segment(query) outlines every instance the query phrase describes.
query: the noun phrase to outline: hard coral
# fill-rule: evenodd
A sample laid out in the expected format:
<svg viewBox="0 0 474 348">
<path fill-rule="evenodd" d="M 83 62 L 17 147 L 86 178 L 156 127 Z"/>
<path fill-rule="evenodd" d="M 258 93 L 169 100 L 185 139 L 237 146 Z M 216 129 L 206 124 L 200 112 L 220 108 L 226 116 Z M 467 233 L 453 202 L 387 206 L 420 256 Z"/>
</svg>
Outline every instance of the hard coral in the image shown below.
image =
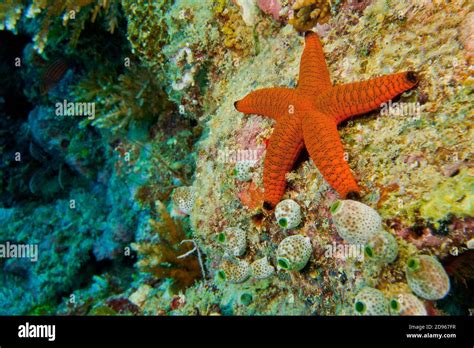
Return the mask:
<svg viewBox="0 0 474 348">
<path fill-rule="evenodd" d="M 311 29 L 318 23 L 324 24 L 329 20 L 330 16 L 330 1 L 326 0 L 296 0 L 293 6 L 294 13 L 292 18 L 290 18 L 289 23 L 299 32 L 303 32 L 307 31 Z"/>
</svg>

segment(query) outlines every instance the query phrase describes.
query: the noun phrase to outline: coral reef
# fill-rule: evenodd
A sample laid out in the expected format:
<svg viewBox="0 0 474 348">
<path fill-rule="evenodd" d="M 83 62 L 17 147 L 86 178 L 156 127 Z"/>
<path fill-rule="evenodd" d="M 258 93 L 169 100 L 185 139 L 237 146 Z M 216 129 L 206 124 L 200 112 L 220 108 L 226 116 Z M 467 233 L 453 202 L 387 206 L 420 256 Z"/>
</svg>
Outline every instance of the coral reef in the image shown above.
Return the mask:
<svg viewBox="0 0 474 348">
<path fill-rule="evenodd" d="M 161 0 L 150 3 L 146 1 L 138 1 L 122 0 L 122 5 L 124 13 L 127 18 L 127 37 L 132 47 L 132 51 L 141 58 L 141 60 L 155 70 L 160 68 L 159 64 L 163 62 L 164 58 L 162 51 L 164 46 L 170 41 L 168 24 L 166 20 L 166 13 L 171 7 L 174 1 L 172 0 Z"/>
<path fill-rule="evenodd" d="M 67 315 L 467 315 L 474 302 L 473 240 L 474 236 L 472 122 L 473 5 L 465 0 L 423 2 L 291 0 L 162 0 L 153 2 L 121 0 L 5 0 L 0 5 L 1 72 L 0 83 L 1 184 L 0 189 L 0 242 L 37 245 L 37 262 L 26 258 L 0 258 L 0 315 Z M 274 139 L 282 139 L 281 118 L 290 112 L 288 103 L 302 100 L 268 92 L 261 98 L 244 98 L 249 92 L 274 86 L 286 86 L 278 91 L 326 91 L 321 99 L 306 97 L 295 109 L 324 105 L 335 117 L 329 122 L 308 122 L 297 129 L 308 136 L 289 136 L 314 145 L 295 156 L 286 142 L 275 153 Z M 267 200 L 263 159 L 293 160 L 284 171 L 278 170 L 279 197 Z M 93 105 L 93 114 L 67 117 L 58 110 L 58 104 Z M 367 86 L 355 82 L 383 75 L 393 76 Z M 363 98 L 372 95 L 386 99 L 350 104 L 351 97 Z M 319 59 L 308 70 L 300 57 L 308 54 Z M 264 108 L 273 117 L 263 119 L 255 106 Z M 310 71 L 325 66 L 318 81 Z M 322 124 L 331 125 L 331 132 L 318 133 Z M 329 145 L 321 151 L 314 150 L 319 142 Z M 350 174 L 354 183 L 339 185 Z M 305 42 L 319 53 L 304 51 Z M 341 140 L 336 156 L 330 151 Z M 318 34 L 298 35 L 309 30 Z M 348 116 L 364 113 L 355 120 Z"/>
<path fill-rule="evenodd" d="M 93 71 L 83 78 L 75 87 L 74 97 L 78 100 L 86 102 L 93 102 L 95 106 L 95 115 L 94 119 L 86 119 L 81 122 L 83 127 L 88 124 L 113 131 L 125 132 L 136 123 L 155 121 L 160 117 L 166 117 L 171 108 L 171 106 L 162 89 L 161 85 L 153 74 L 144 67 L 133 65 L 129 70 L 115 78 L 107 74 L 103 71 Z"/>
</svg>

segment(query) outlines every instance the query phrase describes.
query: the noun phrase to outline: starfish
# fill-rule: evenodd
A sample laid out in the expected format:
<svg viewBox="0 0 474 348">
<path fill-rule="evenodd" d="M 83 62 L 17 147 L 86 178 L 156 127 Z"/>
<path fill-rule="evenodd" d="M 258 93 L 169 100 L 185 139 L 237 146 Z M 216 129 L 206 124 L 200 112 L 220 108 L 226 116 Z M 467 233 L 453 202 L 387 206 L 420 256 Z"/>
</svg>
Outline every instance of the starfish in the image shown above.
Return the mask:
<svg viewBox="0 0 474 348">
<path fill-rule="evenodd" d="M 365 81 L 333 86 L 327 68 L 321 43 L 316 33 L 310 31 L 305 34 L 305 47 L 301 56 L 298 85 L 295 89 L 278 87 L 258 89 L 250 93 L 242 99 L 233 103 L 236 109 L 245 114 L 256 114 L 269 117 L 277 121 L 269 141 L 264 161 L 263 177 L 264 191 L 264 208 L 270 210 L 281 200 L 286 188 L 285 176 L 292 168 L 301 150 L 305 147 L 313 161 L 328 184 L 343 198 L 351 198 L 359 196 L 360 190 L 344 157 L 344 150 L 336 127 L 345 120 L 353 116 L 363 114 L 380 107 L 384 103 L 405 91 L 414 87 L 418 82 L 417 73 L 410 71 L 377 77 Z"/>
</svg>

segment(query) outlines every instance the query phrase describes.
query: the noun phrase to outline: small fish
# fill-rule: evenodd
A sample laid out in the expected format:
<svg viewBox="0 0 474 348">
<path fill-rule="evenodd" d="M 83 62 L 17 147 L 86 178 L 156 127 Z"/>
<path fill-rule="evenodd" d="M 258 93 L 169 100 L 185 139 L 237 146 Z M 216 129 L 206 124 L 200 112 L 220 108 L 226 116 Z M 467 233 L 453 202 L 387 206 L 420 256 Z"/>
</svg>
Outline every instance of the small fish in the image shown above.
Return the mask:
<svg viewBox="0 0 474 348">
<path fill-rule="evenodd" d="M 62 58 L 57 58 L 59 59 L 54 60 L 49 64 L 45 67 L 41 78 L 41 82 L 40 91 L 41 95 L 44 95 L 48 93 L 50 89 L 54 87 L 64 76 L 70 67 L 70 66 L 66 60 Z"/>
</svg>

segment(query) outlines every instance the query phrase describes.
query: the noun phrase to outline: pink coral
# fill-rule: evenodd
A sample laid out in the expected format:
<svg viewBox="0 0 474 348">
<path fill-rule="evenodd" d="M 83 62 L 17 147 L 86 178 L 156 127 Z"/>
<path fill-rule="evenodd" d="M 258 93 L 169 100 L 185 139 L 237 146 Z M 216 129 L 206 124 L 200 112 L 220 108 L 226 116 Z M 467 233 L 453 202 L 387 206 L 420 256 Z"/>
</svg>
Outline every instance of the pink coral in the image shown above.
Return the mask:
<svg viewBox="0 0 474 348">
<path fill-rule="evenodd" d="M 464 47 L 464 49 L 466 52 L 466 57 L 467 61 L 471 64 L 474 59 L 474 12 L 469 12 L 466 16 L 461 25 L 459 29 L 459 38 Z"/>
<path fill-rule="evenodd" d="M 280 17 L 280 12 L 282 7 L 280 1 L 278 0 L 257 0 L 257 5 L 264 13 L 272 15 L 275 20 L 278 20 Z"/>
<path fill-rule="evenodd" d="M 237 131 L 236 137 L 236 141 L 240 150 L 247 151 L 240 154 L 242 156 L 249 156 L 248 160 L 254 160 L 258 162 L 262 160 L 265 149 L 265 146 L 263 142 L 259 142 L 259 137 L 263 132 L 265 128 L 262 124 L 262 122 L 259 118 L 255 117 L 253 118 L 249 118 L 243 127 Z"/>
</svg>

